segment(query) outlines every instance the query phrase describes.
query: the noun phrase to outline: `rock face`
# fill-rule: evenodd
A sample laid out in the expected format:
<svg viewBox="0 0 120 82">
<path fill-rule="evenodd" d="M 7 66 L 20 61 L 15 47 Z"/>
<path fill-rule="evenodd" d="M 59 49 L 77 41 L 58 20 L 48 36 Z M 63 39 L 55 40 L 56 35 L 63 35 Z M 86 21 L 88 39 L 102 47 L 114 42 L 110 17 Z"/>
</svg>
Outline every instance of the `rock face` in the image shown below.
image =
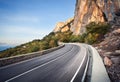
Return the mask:
<svg viewBox="0 0 120 82">
<path fill-rule="evenodd" d="M 110 51 L 112 52 L 116 50 L 120 50 L 120 25 L 115 25 L 114 24 L 110 30 L 110 32 L 106 34 L 104 39 L 99 45 L 103 46 L 101 47 L 103 50 Z M 118 23 L 120 24 L 120 22 Z"/>
<path fill-rule="evenodd" d="M 120 16 L 118 16 L 116 21 L 115 22 L 109 30 L 109 31 L 105 36 L 104 40 L 98 44 L 97 49 L 99 53 L 104 59 L 104 63 L 106 66 L 107 71 L 111 79 L 111 82 L 120 82 L 120 23 L 119 19 L 120 21 Z"/>
<path fill-rule="evenodd" d="M 119 10 L 120 6 L 120 0 L 76 0 L 76 4 L 75 13 L 73 26 L 71 27 L 71 31 L 76 35 L 82 34 L 86 31 L 85 27 L 88 23 L 93 22 L 104 22 L 108 21 L 109 22 L 114 20 L 114 18 L 116 15 L 120 15 L 120 8 Z"/>
<path fill-rule="evenodd" d="M 69 30 L 70 28 L 67 26 L 66 26 L 60 30 L 62 31 L 60 32 L 65 32 Z"/>
<path fill-rule="evenodd" d="M 62 30 L 60 29 L 64 26 L 64 22 L 58 22 L 56 25 L 54 30 L 52 31 L 54 32 L 58 32 Z"/>
<path fill-rule="evenodd" d="M 64 22 L 58 22 L 56 25 L 54 30 L 52 31 L 55 32 L 65 32 L 69 30 L 70 30 L 72 24 L 74 19 L 72 18 L 70 18 Z"/>
</svg>

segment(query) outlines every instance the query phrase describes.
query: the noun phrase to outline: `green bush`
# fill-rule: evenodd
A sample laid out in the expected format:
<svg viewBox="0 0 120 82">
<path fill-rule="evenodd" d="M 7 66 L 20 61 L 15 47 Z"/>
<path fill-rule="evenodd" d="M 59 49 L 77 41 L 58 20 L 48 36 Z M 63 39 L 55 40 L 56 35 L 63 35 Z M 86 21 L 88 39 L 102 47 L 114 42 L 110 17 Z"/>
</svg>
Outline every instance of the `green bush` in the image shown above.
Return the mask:
<svg viewBox="0 0 120 82">
<path fill-rule="evenodd" d="M 106 34 L 108 31 L 110 27 L 110 25 L 106 23 L 98 23 L 92 22 L 86 26 L 87 34 L 86 32 L 87 36 L 86 34 L 84 41 L 85 43 L 92 44 L 98 42 L 101 38 L 98 38 Z M 101 37 L 103 38 L 105 37 Z"/>
<path fill-rule="evenodd" d="M 96 39 L 94 35 L 90 33 L 85 37 L 85 43 L 92 44 L 96 42 Z"/>
<path fill-rule="evenodd" d="M 108 31 L 110 27 L 110 25 L 106 23 L 98 23 L 92 22 L 86 26 L 87 32 L 88 33 L 93 33 L 106 34 Z"/>
<path fill-rule="evenodd" d="M 42 39 L 41 40 L 37 39 L 27 43 L 21 45 L 14 48 L 11 48 L 0 52 L 0 58 L 13 56 L 23 54 L 34 52 L 47 49 L 58 46 L 57 41 L 58 43 L 58 38 L 54 35 L 56 34 L 52 32 L 46 36 Z"/>
<path fill-rule="evenodd" d="M 70 42 L 69 39 L 71 37 L 72 33 L 71 31 L 66 31 L 68 32 L 59 32 L 55 34 L 55 38 L 56 36 L 57 41 L 64 42 Z"/>
<path fill-rule="evenodd" d="M 81 40 L 80 35 L 71 35 L 70 39 L 68 40 L 71 42 L 80 42 Z"/>
<path fill-rule="evenodd" d="M 80 42 L 83 43 L 85 42 L 85 37 L 88 35 L 85 33 L 81 35 L 80 38 Z"/>
<path fill-rule="evenodd" d="M 39 51 L 40 48 L 38 46 L 34 46 L 30 48 L 30 52 L 34 52 Z"/>
<path fill-rule="evenodd" d="M 49 46 L 50 48 L 58 46 L 57 41 L 56 40 L 52 40 L 49 42 Z"/>
</svg>

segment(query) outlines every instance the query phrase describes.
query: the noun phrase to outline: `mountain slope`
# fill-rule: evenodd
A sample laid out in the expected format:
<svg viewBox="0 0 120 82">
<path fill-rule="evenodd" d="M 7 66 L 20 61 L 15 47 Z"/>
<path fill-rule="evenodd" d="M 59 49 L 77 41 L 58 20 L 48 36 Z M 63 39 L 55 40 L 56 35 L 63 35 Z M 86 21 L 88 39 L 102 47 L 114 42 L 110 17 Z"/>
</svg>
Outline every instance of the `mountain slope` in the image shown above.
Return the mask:
<svg viewBox="0 0 120 82">
<path fill-rule="evenodd" d="M 13 56 L 20 55 L 33 52 L 39 51 L 47 49 L 58 46 L 57 41 L 57 40 L 54 36 L 53 37 L 54 33 L 50 33 L 50 34 L 46 36 L 42 39 L 41 40 L 37 39 L 27 43 L 23 44 L 20 45 L 13 48 L 10 48 L 6 50 L 2 51 L 0 51 L 0 58 L 9 57 Z"/>
</svg>

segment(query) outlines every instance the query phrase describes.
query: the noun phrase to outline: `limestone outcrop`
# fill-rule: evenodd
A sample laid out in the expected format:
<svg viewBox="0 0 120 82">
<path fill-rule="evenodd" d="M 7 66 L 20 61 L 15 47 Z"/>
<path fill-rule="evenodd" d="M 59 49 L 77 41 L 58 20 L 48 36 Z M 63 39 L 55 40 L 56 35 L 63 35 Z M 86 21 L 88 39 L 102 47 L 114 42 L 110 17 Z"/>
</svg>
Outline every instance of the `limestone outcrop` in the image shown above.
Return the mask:
<svg viewBox="0 0 120 82">
<path fill-rule="evenodd" d="M 120 15 L 120 0 L 76 0 L 76 4 L 75 13 L 73 25 L 71 28 L 71 30 L 73 33 L 73 34 L 77 35 L 82 34 L 86 31 L 85 27 L 88 23 L 93 22 L 109 22 L 113 21 L 115 16 L 118 15 Z"/>
<path fill-rule="evenodd" d="M 58 22 L 56 25 L 54 30 L 52 31 L 56 33 L 57 32 L 65 32 L 69 30 L 70 30 L 71 27 L 74 19 L 72 18 L 70 18 L 64 22 Z"/>
<path fill-rule="evenodd" d="M 61 29 L 64 25 L 66 23 L 62 22 L 58 22 L 56 25 L 54 30 L 53 31 L 53 32 L 57 32 L 61 31 Z"/>
</svg>

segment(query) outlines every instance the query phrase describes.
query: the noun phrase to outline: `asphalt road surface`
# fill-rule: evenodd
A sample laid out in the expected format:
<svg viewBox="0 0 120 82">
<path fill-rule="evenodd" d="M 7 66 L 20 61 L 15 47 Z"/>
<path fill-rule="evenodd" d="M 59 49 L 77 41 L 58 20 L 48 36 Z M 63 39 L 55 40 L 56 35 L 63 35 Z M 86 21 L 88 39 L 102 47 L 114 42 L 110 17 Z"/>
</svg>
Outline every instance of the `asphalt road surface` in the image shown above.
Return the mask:
<svg viewBox="0 0 120 82">
<path fill-rule="evenodd" d="M 0 82 L 81 82 L 81 80 L 82 80 L 85 68 L 87 59 L 89 59 L 86 57 L 88 57 L 86 53 L 86 48 L 78 46 L 79 45 L 71 44 L 65 44 L 65 47 L 62 48 L 47 54 L 34 58 L 17 63 L 6 66 L 0 68 Z"/>
</svg>

